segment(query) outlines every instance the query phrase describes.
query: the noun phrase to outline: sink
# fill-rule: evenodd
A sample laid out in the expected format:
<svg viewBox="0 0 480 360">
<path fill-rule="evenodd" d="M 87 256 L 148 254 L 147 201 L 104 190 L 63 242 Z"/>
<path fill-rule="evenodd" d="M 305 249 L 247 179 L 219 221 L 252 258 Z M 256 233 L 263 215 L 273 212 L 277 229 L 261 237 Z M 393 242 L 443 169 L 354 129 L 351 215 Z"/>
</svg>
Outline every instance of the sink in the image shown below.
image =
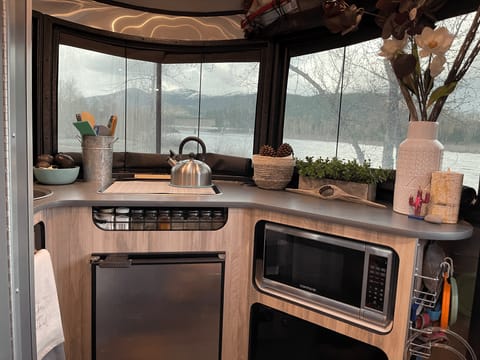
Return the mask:
<svg viewBox="0 0 480 360">
<path fill-rule="evenodd" d="M 53 191 L 49 189 L 45 188 L 34 188 L 34 192 L 33 196 L 34 200 L 42 199 L 50 196 L 53 195 Z"/>
</svg>

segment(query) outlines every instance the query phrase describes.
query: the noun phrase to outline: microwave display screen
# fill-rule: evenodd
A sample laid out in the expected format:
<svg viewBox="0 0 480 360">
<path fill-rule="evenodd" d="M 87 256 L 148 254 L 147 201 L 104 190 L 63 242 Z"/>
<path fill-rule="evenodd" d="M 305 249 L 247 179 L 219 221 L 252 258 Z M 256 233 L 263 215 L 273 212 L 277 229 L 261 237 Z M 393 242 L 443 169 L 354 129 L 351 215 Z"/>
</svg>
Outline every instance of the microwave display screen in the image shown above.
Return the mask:
<svg viewBox="0 0 480 360">
<path fill-rule="evenodd" d="M 360 308 L 362 293 L 363 270 L 366 252 L 359 250 L 297 236 L 293 234 L 266 229 L 264 248 L 264 277 L 273 281 L 282 283 L 321 296 L 339 301 Z"/>
</svg>

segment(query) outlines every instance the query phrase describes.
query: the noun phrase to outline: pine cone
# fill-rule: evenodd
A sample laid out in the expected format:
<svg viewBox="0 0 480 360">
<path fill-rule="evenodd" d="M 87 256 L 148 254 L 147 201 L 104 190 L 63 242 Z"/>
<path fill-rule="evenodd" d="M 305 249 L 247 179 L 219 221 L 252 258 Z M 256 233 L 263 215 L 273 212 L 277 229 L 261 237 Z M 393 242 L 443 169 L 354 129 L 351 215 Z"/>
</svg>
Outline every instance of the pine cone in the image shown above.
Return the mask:
<svg viewBox="0 0 480 360">
<path fill-rule="evenodd" d="M 260 150 L 259 154 L 263 156 L 267 156 L 274 157 L 276 156 L 276 152 L 274 148 L 268 145 L 262 145 L 260 149 Z"/>
<path fill-rule="evenodd" d="M 293 154 L 293 150 L 290 144 L 286 143 L 282 143 L 277 150 L 276 155 L 278 157 L 284 157 L 289 156 Z"/>
</svg>

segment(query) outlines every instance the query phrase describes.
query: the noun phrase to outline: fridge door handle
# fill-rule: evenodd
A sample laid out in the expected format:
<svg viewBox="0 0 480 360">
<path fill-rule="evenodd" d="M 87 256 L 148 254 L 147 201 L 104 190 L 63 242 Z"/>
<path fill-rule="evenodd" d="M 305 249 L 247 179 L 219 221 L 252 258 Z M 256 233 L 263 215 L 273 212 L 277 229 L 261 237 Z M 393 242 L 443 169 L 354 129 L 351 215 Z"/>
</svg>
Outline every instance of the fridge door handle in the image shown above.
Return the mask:
<svg viewBox="0 0 480 360">
<path fill-rule="evenodd" d="M 109 254 L 103 259 L 99 256 L 92 256 L 90 261 L 92 265 L 97 265 L 101 268 L 129 268 L 132 264 L 132 260 L 128 258 L 128 254 Z"/>
</svg>

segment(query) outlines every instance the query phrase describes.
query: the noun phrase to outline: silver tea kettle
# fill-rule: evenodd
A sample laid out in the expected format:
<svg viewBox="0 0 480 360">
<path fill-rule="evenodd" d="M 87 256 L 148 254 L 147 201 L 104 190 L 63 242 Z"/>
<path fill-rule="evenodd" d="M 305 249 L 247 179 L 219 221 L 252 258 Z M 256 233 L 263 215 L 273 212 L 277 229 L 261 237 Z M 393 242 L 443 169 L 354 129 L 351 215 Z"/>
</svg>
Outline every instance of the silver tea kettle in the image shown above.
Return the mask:
<svg viewBox="0 0 480 360">
<path fill-rule="evenodd" d="M 177 155 L 170 149 L 170 157 L 167 162 L 172 166 L 171 173 L 171 179 L 170 183 L 172 186 L 185 187 L 208 187 L 212 186 L 212 173 L 210 167 L 202 161 L 195 159 L 195 153 L 189 153 L 189 159 L 180 161 L 184 145 L 190 141 L 195 141 L 202 147 L 202 154 L 201 159 L 204 160 L 206 152 L 206 147 L 204 142 L 200 138 L 193 136 L 189 136 L 182 140 L 179 146 L 179 154 Z"/>
</svg>

